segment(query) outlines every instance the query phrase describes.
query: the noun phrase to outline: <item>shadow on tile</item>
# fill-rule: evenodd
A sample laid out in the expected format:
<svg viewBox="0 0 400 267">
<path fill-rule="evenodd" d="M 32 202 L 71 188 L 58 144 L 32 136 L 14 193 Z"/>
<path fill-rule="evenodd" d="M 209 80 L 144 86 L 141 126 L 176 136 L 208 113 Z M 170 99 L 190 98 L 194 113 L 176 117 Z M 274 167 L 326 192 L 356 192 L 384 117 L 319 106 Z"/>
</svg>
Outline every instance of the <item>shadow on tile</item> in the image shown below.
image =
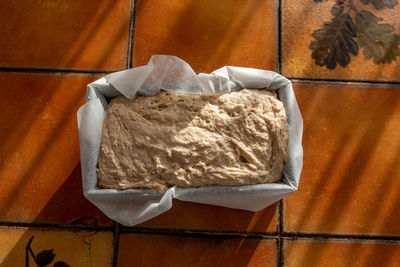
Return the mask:
<svg viewBox="0 0 400 267">
<path fill-rule="evenodd" d="M 107 0 L 82 2 L 66 1 L 62 3 L 54 3 L 27 1 L 20 7 L 15 1 L 8 2 L 0 12 L 0 21 L 7 26 L 2 28 L 1 32 L 3 37 L 0 41 L 0 47 L 2 52 L 0 59 L 0 65 L 4 66 L 36 68 L 103 70 L 123 69 L 126 65 L 126 59 L 128 48 L 129 25 L 131 1 L 127 0 L 118 1 Z"/>
<path fill-rule="evenodd" d="M 308 266 L 312 267 L 317 266 L 397 266 L 400 259 L 400 245 L 395 243 L 383 243 L 363 241 L 364 242 L 358 242 L 354 240 L 340 241 L 313 241 L 298 240 L 294 241 L 284 241 L 284 262 L 285 266 Z"/>
<path fill-rule="evenodd" d="M 303 111 L 304 125 L 304 168 L 299 191 L 289 196 L 285 201 L 285 231 L 354 234 L 399 235 L 400 231 L 399 225 L 392 222 L 399 220 L 399 215 L 395 211 L 400 204 L 400 197 L 397 193 L 400 186 L 399 176 L 400 170 L 398 163 L 400 159 L 400 140 L 397 134 L 400 125 L 397 119 L 400 113 L 399 104 L 400 100 L 398 90 L 394 88 L 366 87 L 330 85 L 295 85 L 297 95 L 300 106 Z"/>
<path fill-rule="evenodd" d="M 107 217 L 96 207 L 87 200 L 83 194 L 80 162 L 73 171 L 53 195 L 46 205 L 37 216 L 33 222 L 42 223 L 53 223 L 92 227 L 101 226 L 109 226 L 113 225 L 113 221 Z"/>
<path fill-rule="evenodd" d="M 276 241 L 269 239 L 250 239 L 198 237 L 189 237 L 156 235 L 134 234 L 121 234 L 120 238 L 118 266 L 221 266 L 276 266 Z"/>
<path fill-rule="evenodd" d="M 253 67 L 275 69 L 275 23 L 276 7 L 274 1 L 249 1 L 241 2 L 229 0 L 217 1 L 187 1 L 175 0 L 171 3 L 157 0 L 145 1 L 138 0 L 136 9 L 134 56 L 136 66 L 146 64 L 151 54 L 170 54 L 178 56 L 188 62 L 196 72 L 208 72 L 226 65 L 236 65 L 244 67 Z"/>
<path fill-rule="evenodd" d="M 3 163 L 0 169 L 0 184 L 3 189 L 0 195 L 0 221 L 23 222 L 47 222 L 66 223 L 64 219 L 68 218 L 68 211 L 62 209 L 71 204 L 70 208 L 79 211 L 74 205 L 86 201 L 83 197 L 80 182 L 79 163 L 79 150 L 77 133 L 76 112 L 79 107 L 84 101 L 86 84 L 96 78 L 95 76 L 4 73 L 0 75 L 0 80 L 4 85 L 0 93 L 4 115 L 0 119 L 2 125 L 8 130 L 1 132 L 0 137 L 7 141 L 2 143 L 0 147 Z M 87 216 L 87 210 L 81 210 L 81 216 Z M 56 216 L 50 215 L 51 212 L 58 212 Z M 49 204 L 52 208 L 44 208 Z M 85 208 L 90 207 L 87 202 Z"/>
<path fill-rule="evenodd" d="M 256 213 L 248 211 L 231 209 L 222 207 L 174 200 L 172 208 L 168 211 L 149 221 L 137 226 L 140 227 L 179 229 L 206 230 L 213 231 L 238 231 L 243 232 L 247 231 L 252 232 L 276 232 L 276 217 L 277 205 L 275 204 L 268 207 Z"/>
</svg>

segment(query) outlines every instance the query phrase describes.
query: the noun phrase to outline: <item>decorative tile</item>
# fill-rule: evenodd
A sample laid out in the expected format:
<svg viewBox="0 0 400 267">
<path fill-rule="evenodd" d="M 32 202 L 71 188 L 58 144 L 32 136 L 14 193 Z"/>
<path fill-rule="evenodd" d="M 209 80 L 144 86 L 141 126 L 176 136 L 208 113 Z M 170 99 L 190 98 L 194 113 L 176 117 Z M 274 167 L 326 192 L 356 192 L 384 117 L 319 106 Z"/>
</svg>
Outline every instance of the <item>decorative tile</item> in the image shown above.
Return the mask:
<svg viewBox="0 0 400 267">
<path fill-rule="evenodd" d="M 379 243 L 368 241 L 359 242 L 353 241 L 308 241 L 302 240 L 294 241 L 284 240 L 284 266 L 292 267 L 303 266 L 356 266 L 397 266 L 400 261 L 400 243 Z"/>
<path fill-rule="evenodd" d="M 400 55 L 400 5 L 395 1 L 360 1 L 344 0 L 340 1 L 304 0 L 297 1 L 283 0 L 282 68 L 283 75 L 296 78 L 302 78 L 364 80 L 393 81 L 400 81 L 399 59 Z"/>
<path fill-rule="evenodd" d="M 0 36 L 0 66 L 17 67 L 69 69 L 103 70 L 125 69 L 128 48 L 129 28 L 131 1 L 127 0 L 73 1 L 74 0 L 58 1 L 47 0 L 41 1 L 28 0 L 23 2 L 15 1 L 5 1 L 0 9 Z"/>
<path fill-rule="evenodd" d="M 96 225 L 113 224 L 102 213 L 85 199 L 82 192 L 80 168 L 79 163 L 79 149 L 76 113 L 78 109 L 85 101 L 86 85 L 98 77 L 87 75 L 60 75 L 0 73 L 0 97 L 1 105 L 0 128 L 0 156 L 0 221 L 23 222 L 44 222 L 67 223 Z"/>
<path fill-rule="evenodd" d="M 113 237 L 111 232 L 61 231 L 36 230 L 25 228 L 0 227 L 0 265 L 4 267 L 25 266 L 58 266 L 62 267 L 73 266 L 100 266 L 111 266 L 112 254 L 112 239 Z"/>
<path fill-rule="evenodd" d="M 121 234 L 119 244 L 119 254 L 118 267 L 129 266 L 276 266 L 276 261 L 277 257 L 276 252 L 276 241 L 269 239 L 250 239 L 222 238 L 169 236 L 161 235 L 131 234 Z"/>
<path fill-rule="evenodd" d="M 241 231 L 264 232 L 276 232 L 276 217 L 277 205 L 275 204 L 263 210 L 256 213 L 242 210 L 238 210 L 214 206 L 174 200 L 172 209 L 149 221 L 138 225 L 140 227 L 162 228 L 183 229 L 194 229 L 218 231 Z"/>
<path fill-rule="evenodd" d="M 136 13 L 134 47 L 134 65 L 138 66 L 146 64 L 152 54 L 170 54 L 180 57 L 191 65 L 196 72 L 208 72 L 226 65 L 260 68 L 274 70 L 276 53 L 276 1 L 261 0 L 239 1 L 230 0 L 216 1 L 209 0 L 203 1 L 193 1 L 175 0 L 171 1 L 155 0 L 138 0 L 136 6 Z"/>
<path fill-rule="evenodd" d="M 304 148 L 304 166 L 298 191 L 288 196 L 284 202 L 284 231 L 358 234 L 400 235 L 400 220 L 400 214 L 397 210 L 400 204 L 400 135 L 400 88 L 390 88 L 347 85 L 307 84 L 294 84 L 295 92 L 304 120 L 303 144 Z"/>
</svg>

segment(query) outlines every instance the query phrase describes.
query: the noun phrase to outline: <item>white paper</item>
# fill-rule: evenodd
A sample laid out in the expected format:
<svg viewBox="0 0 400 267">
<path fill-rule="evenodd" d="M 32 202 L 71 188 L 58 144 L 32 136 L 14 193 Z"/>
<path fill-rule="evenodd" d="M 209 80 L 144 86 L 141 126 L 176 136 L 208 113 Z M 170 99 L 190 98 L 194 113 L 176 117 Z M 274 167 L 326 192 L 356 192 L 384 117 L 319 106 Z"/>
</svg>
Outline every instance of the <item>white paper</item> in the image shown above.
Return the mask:
<svg viewBox="0 0 400 267">
<path fill-rule="evenodd" d="M 157 216 L 171 208 L 173 198 L 185 201 L 195 202 L 251 211 L 258 211 L 281 199 L 293 191 L 297 190 L 303 163 L 302 135 L 303 123 L 300 111 L 290 81 L 277 73 L 265 70 L 227 66 L 214 71 L 210 74 L 201 73 L 197 75 L 187 63 L 175 56 L 153 55 L 147 65 L 110 74 L 88 85 L 86 102 L 77 112 L 84 196 L 112 219 L 126 226 L 133 226 Z M 101 138 L 101 131 L 107 105 L 106 97 L 109 99 L 118 95 L 123 95 L 132 100 L 138 95 L 150 96 L 159 93 L 161 89 L 191 94 L 221 94 L 243 88 L 273 90 L 277 92 L 284 105 L 288 117 L 289 133 L 289 143 L 288 158 L 284 167 L 282 180 L 277 183 L 230 187 L 226 186 L 211 186 L 196 188 L 185 188 L 173 187 L 162 193 L 155 192 L 150 190 L 125 190 L 103 189 L 97 187 L 97 179 L 96 168 Z"/>
</svg>

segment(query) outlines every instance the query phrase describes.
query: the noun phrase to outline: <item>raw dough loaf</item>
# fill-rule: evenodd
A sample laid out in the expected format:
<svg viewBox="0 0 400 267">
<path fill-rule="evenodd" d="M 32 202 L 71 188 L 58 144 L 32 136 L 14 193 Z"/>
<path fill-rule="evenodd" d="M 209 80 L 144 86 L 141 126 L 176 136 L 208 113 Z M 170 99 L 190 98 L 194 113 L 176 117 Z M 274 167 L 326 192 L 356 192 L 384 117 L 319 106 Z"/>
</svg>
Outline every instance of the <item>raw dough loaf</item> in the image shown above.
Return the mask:
<svg viewBox="0 0 400 267">
<path fill-rule="evenodd" d="M 97 170 L 99 186 L 105 188 L 125 189 L 132 188 L 151 189 L 162 191 L 174 185 L 182 187 L 197 187 L 209 185 L 218 185 L 233 186 L 276 182 L 280 180 L 284 163 L 287 157 L 288 139 L 287 119 L 283 104 L 277 97 L 275 92 L 264 90 L 244 90 L 227 94 L 210 96 L 182 94 L 164 91 L 157 95 L 149 97 L 139 97 L 133 102 L 124 97 L 117 97 L 112 100 L 107 109 L 103 129 Z"/>
</svg>

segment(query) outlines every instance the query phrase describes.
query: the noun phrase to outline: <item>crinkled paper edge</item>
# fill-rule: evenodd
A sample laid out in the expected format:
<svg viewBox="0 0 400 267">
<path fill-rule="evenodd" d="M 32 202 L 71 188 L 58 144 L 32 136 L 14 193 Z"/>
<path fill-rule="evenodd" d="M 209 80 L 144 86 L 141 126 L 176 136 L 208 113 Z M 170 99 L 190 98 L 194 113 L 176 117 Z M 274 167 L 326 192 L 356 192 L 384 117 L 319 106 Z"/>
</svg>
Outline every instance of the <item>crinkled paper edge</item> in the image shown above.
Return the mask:
<svg viewBox="0 0 400 267">
<path fill-rule="evenodd" d="M 293 90 L 291 82 L 279 74 L 271 71 L 227 66 L 208 74 L 201 73 L 197 75 L 199 82 L 194 78 L 194 84 L 184 85 L 192 88 L 192 93 L 218 94 L 244 88 L 257 88 L 277 91 L 279 97 L 283 103 L 288 117 L 289 135 L 289 143 L 288 158 L 284 167 L 282 180 L 277 183 L 230 187 L 226 186 L 211 186 L 196 188 L 185 188 L 173 187 L 162 193 L 146 190 L 125 190 L 103 189 L 97 187 L 97 180 L 96 167 L 101 135 L 101 130 L 107 104 L 106 98 L 111 98 L 121 94 L 133 99 L 137 94 L 154 95 L 160 91 L 153 88 L 147 89 L 153 82 L 148 83 L 145 78 L 151 76 L 151 72 L 163 72 L 162 66 L 185 64 L 182 68 L 191 68 L 187 63 L 173 56 L 162 56 L 158 55 L 151 58 L 148 65 L 110 74 L 88 85 L 86 102 L 77 112 L 80 145 L 83 189 L 85 197 L 112 219 L 126 226 L 133 226 L 157 216 L 171 208 L 173 198 L 185 201 L 208 204 L 243 210 L 258 211 L 281 199 L 298 188 L 303 161 L 302 137 L 303 123 L 300 111 Z M 171 80 L 159 86 L 164 90 L 176 90 L 171 88 Z M 135 75 L 140 78 L 145 77 L 140 82 L 138 78 L 131 80 Z M 127 88 L 133 84 L 134 89 Z M 177 83 L 181 84 L 178 76 Z"/>
</svg>

